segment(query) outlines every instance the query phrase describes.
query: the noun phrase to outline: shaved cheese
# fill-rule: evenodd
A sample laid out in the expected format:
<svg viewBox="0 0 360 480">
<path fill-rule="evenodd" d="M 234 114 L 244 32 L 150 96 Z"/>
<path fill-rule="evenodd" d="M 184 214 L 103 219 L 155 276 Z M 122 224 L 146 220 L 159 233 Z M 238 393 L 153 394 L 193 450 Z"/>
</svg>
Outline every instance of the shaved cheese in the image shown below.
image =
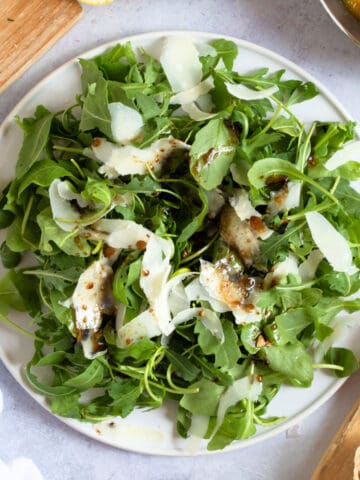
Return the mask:
<svg viewBox="0 0 360 480">
<path fill-rule="evenodd" d="M 335 152 L 330 159 L 327 160 L 324 165 L 329 171 L 332 171 L 348 162 L 349 161 L 353 161 L 360 162 L 360 140 L 345 145 L 342 149 Z"/>
<path fill-rule="evenodd" d="M 147 243 L 153 235 L 151 231 L 131 220 L 115 219 L 102 219 L 92 226 L 96 231 L 110 234 L 106 237 L 106 242 L 110 247 L 118 249 L 129 249 L 142 248 L 146 247 Z"/>
<path fill-rule="evenodd" d="M 315 250 L 310 253 L 308 257 L 299 267 L 299 274 L 303 283 L 307 282 L 312 280 L 315 276 L 316 271 L 321 261 L 324 257 L 320 250 Z"/>
<path fill-rule="evenodd" d="M 243 189 L 237 189 L 229 199 L 229 202 L 235 211 L 240 220 L 243 221 L 250 219 L 253 217 L 257 217 L 261 219 L 261 215 L 252 205 L 250 201 L 248 192 Z M 269 229 L 265 223 L 261 220 L 256 228 L 252 229 L 258 238 L 265 240 L 271 236 L 274 230 Z"/>
<path fill-rule="evenodd" d="M 215 266 L 210 262 L 200 259 L 200 275 L 199 279 L 200 283 L 206 290 L 208 294 L 211 305 L 216 311 L 217 304 L 213 305 L 211 300 L 213 299 L 217 301 L 222 308 L 224 312 L 230 310 L 228 305 L 224 300 L 222 293 L 222 288 L 223 279 L 221 273 L 220 275 Z"/>
<path fill-rule="evenodd" d="M 55 222 L 62 230 L 70 232 L 77 227 L 77 223 L 73 222 L 80 219 L 80 212 L 76 208 L 72 206 L 69 200 L 61 195 L 59 191 L 59 186 L 64 192 L 63 184 L 67 182 L 63 182 L 59 179 L 55 179 L 51 184 L 49 188 L 49 196 L 51 209 L 53 217 Z M 65 219 L 69 222 L 63 222 L 57 219 Z"/>
<path fill-rule="evenodd" d="M 83 198 L 82 195 L 74 191 L 70 186 L 69 182 L 65 181 L 58 181 L 58 178 L 51 183 L 57 182 L 57 185 L 58 193 L 60 197 L 68 201 L 76 200 L 76 201 L 80 208 L 85 208 L 90 205 L 88 200 Z"/>
<path fill-rule="evenodd" d="M 171 314 L 175 316 L 189 306 L 189 301 L 186 295 L 184 286 L 181 280 L 177 285 L 171 288 L 169 293 L 168 300 L 169 307 Z"/>
<path fill-rule="evenodd" d="M 240 99 L 249 101 L 256 100 L 264 99 L 269 97 L 278 91 L 278 87 L 275 85 L 266 89 L 260 90 L 256 90 L 250 89 L 244 85 L 240 84 L 232 84 L 228 82 L 225 82 L 225 85 L 229 93 L 233 96 Z"/>
<path fill-rule="evenodd" d="M 351 274 L 355 273 L 357 269 L 353 264 L 351 250 L 347 241 L 323 215 L 318 212 L 308 212 L 305 215 L 312 237 L 315 243 L 324 256 L 335 271 L 344 272 Z"/>
<path fill-rule="evenodd" d="M 198 307 L 193 308 L 188 308 L 180 312 L 173 318 L 172 323 L 175 326 L 181 324 L 194 318 L 195 317 L 199 317 L 206 328 L 210 331 L 212 335 L 218 338 L 221 343 L 225 342 L 224 341 L 224 334 L 222 326 L 220 319 L 216 313 L 209 309 Z"/>
<path fill-rule="evenodd" d="M 111 282 L 113 274 L 112 268 L 108 264 L 106 259 L 95 261 L 80 275 L 78 282 L 72 297 L 72 302 L 75 314 L 76 327 L 81 330 L 88 329 L 96 330 L 100 327 L 103 313 L 112 309 L 113 301 L 111 290 Z"/>
<path fill-rule="evenodd" d="M 299 275 L 299 271 L 297 263 L 297 259 L 294 254 L 290 253 L 288 257 L 284 261 L 274 264 L 270 272 L 265 276 L 264 280 L 264 284 L 265 288 L 269 288 L 275 284 L 279 283 L 282 279 L 286 278 L 290 274 Z"/>
<path fill-rule="evenodd" d="M 213 264 L 204 260 L 200 260 L 201 265 L 200 270 L 199 285 L 197 285 L 195 280 L 184 289 L 188 295 L 196 295 L 198 300 L 204 300 L 209 302 L 214 311 L 221 313 L 231 311 L 235 318 L 236 324 L 253 322 L 261 320 L 262 316 L 261 310 L 254 306 L 258 293 L 255 289 L 250 292 L 244 290 L 227 278 L 226 274 Z"/>
<path fill-rule="evenodd" d="M 128 143 L 135 138 L 141 133 L 144 123 L 141 115 L 138 111 L 119 102 L 113 102 L 108 104 L 111 117 L 111 128 L 112 134 L 116 142 L 124 144 Z"/>
<path fill-rule="evenodd" d="M 124 306 L 121 302 L 117 303 L 117 311 L 115 323 L 115 330 L 118 331 L 124 324 L 126 309 L 125 304 Z"/>
<path fill-rule="evenodd" d="M 261 215 L 255 209 L 252 205 L 250 201 L 249 196 L 247 191 L 243 189 L 237 189 L 233 191 L 233 195 L 229 199 L 229 203 L 234 209 L 237 215 L 242 221 L 248 219 L 252 216 L 256 216 L 261 217 Z"/>
<path fill-rule="evenodd" d="M 205 190 L 205 194 L 207 198 L 209 207 L 208 214 L 209 218 L 215 218 L 220 212 L 225 203 L 224 194 L 219 188 L 216 188 L 212 190 Z"/>
<path fill-rule="evenodd" d="M 205 285 L 200 284 L 200 279 L 197 278 L 188 284 L 185 288 L 185 292 L 187 297 L 190 302 L 199 300 L 208 301 L 213 309 L 217 312 L 222 313 L 227 312 L 229 309 L 227 305 L 221 301 L 217 301 L 215 298 L 211 297 Z"/>
<path fill-rule="evenodd" d="M 185 444 L 185 450 L 190 453 L 194 454 L 200 450 L 202 439 L 204 438 L 208 428 L 209 421 L 209 417 L 204 415 L 192 415 L 190 427 L 188 431 L 188 437 Z"/>
<path fill-rule="evenodd" d="M 103 138 L 97 138 L 93 145 L 92 149 L 98 161 L 102 162 L 104 165 L 100 167 L 99 172 L 107 176 L 108 178 L 113 179 L 123 175 L 138 174 L 143 175 L 147 173 L 149 168 L 155 171 L 160 170 L 164 159 L 175 149 L 182 149 L 189 150 L 190 146 L 178 140 L 171 136 L 159 139 L 147 148 L 141 149 L 132 145 L 120 146 L 114 144 Z"/>
<path fill-rule="evenodd" d="M 262 319 L 262 315 L 263 317 L 261 310 L 253 305 L 251 309 L 248 305 L 245 309 L 241 308 L 235 309 L 233 310 L 233 314 L 235 318 L 235 323 L 239 325 L 243 325 L 249 323 L 260 322 Z"/>
<path fill-rule="evenodd" d="M 228 387 L 224 394 L 220 398 L 217 414 L 217 420 L 212 435 L 213 438 L 214 436 L 223 422 L 228 408 L 235 405 L 243 399 L 247 399 L 253 402 L 257 401 L 262 391 L 262 383 L 255 378 L 245 377 L 235 381 L 232 385 Z"/>
<path fill-rule="evenodd" d="M 152 309 L 151 308 L 146 310 L 133 319 L 118 330 L 118 348 L 124 348 L 132 344 L 137 342 L 145 337 L 152 338 L 158 336 L 162 333 L 160 329 L 156 318 Z"/>
<path fill-rule="evenodd" d="M 164 239 L 155 235 L 152 235 L 147 245 L 142 264 L 143 274 L 140 279 L 140 285 L 144 292 L 150 303 L 154 302 L 160 295 L 162 290 L 171 270 L 170 259 L 173 252 L 173 243 L 169 240 Z"/>
<path fill-rule="evenodd" d="M 80 340 L 81 345 L 82 345 L 84 357 L 91 360 L 100 356 L 102 356 L 108 351 L 105 349 L 94 352 L 94 345 L 93 334 L 91 333 L 86 336 Z"/>
<path fill-rule="evenodd" d="M 214 88 L 214 82 L 212 77 L 208 77 L 207 79 L 201 82 L 189 89 L 178 93 L 173 96 L 170 101 L 170 104 L 175 104 L 186 105 L 196 101 L 200 96 L 205 94 L 209 92 L 210 90 Z"/>
<path fill-rule="evenodd" d="M 300 198 L 302 183 L 295 181 L 296 182 L 290 181 L 282 187 L 279 191 L 271 193 L 271 199 L 268 205 L 268 211 L 271 215 L 275 215 L 280 212 L 294 208 L 298 207 L 300 203 Z"/>
<path fill-rule="evenodd" d="M 289 183 L 288 181 L 288 194 L 285 199 L 283 203 L 283 210 L 290 210 L 290 209 L 298 207 L 300 203 L 300 197 L 302 185 L 301 182 L 294 182 L 290 181 Z"/>
<path fill-rule="evenodd" d="M 215 113 L 205 112 L 199 109 L 195 103 L 188 103 L 190 104 L 182 105 L 182 109 L 188 114 L 190 118 L 196 121 L 203 121 L 212 118 L 217 114 Z"/>
<path fill-rule="evenodd" d="M 163 45 L 160 57 L 160 62 L 172 89 L 175 93 L 190 89 L 199 83 L 202 77 L 202 65 L 199 59 L 199 53 L 193 42 L 189 36 L 180 36 L 175 35 L 169 36 L 164 39 Z"/>
</svg>

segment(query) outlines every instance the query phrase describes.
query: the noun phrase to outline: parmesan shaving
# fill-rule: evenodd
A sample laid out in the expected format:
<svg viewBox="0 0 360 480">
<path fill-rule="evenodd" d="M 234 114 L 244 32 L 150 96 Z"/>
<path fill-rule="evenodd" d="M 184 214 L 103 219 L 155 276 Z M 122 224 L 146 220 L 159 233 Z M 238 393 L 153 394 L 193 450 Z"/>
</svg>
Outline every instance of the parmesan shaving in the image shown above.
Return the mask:
<svg viewBox="0 0 360 480">
<path fill-rule="evenodd" d="M 345 145 L 342 149 L 335 152 L 330 159 L 327 160 L 324 165 L 327 170 L 332 171 L 347 163 L 349 161 L 353 161 L 360 162 L 360 140 Z"/>
<path fill-rule="evenodd" d="M 171 136 L 157 140 L 149 147 L 142 149 L 138 148 L 132 145 L 120 146 L 114 144 L 103 138 L 97 138 L 93 145 L 92 149 L 98 161 L 104 164 L 99 168 L 99 173 L 103 174 L 109 178 L 114 179 L 120 176 L 134 174 L 144 175 L 148 172 L 148 168 L 156 172 L 160 170 L 164 160 L 174 149 L 182 149 L 189 150 L 190 146 L 178 140 Z"/>
<path fill-rule="evenodd" d="M 347 241 L 323 215 L 318 212 L 308 212 L 305 215 L 313 240 L 334 270 L 340 272 L 345 272 L 349 274 L 354 274 L 357 270 L 352 261 L 352 255 L 351 250 Z"/>
<path fill-rule="evenodd" d="M 171 86 L 172 90 L 176 93 L 190 89 L 199 83 L 202 77 L 202 65 L 199 59 L 199 53 L 193 42 L 189 36 L 174 36 L 165 37 L 163 44 L 160 60 L 166 76 Z"/>
<path fill-rule="evenodd" d="M 228 82 L 225 82 L 225 85 L 229 93 L 233 96 L 239 99 L 248 101 L 264 99 L 269 97 L 278 91 L 278 87 L 275 85 L 266 89 L 260 90 L 256 90 L 250 89 L 244 85 L 240 84 L 232 84 Z"/>
<path fill-rule="evenodd" d="M 138 111 L 119 102 L 108 103 L 108 106 L 111 117 L 111 126 L 112 134 L 116 142 L 127 144 L 141 133 L 144 123 L 141 115 Z"/>
</svg>

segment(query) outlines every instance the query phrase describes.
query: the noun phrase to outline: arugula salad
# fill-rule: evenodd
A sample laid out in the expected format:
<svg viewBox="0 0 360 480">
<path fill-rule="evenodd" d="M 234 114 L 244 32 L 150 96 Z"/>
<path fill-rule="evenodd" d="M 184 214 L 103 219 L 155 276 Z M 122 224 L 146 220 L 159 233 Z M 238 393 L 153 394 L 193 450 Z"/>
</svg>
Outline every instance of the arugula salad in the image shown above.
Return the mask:
<svg viewBox="0 0 360 480">
<path fill-rule="evenodd" d="M 316 122 L 305 125 L 292 111 L 293 105 L 310 100 L 318 94 L 315 84 L 287 78 L 285 70 L 270 72 L 266 67 L 242 75 L 233 69 L 235 59 L 242 56 L 233 42 L 222 39 L 198 45 L 189 37 L 170 36 L 162 39 L 161 51 L 157 57 L 126 42 L 90 59 L 80 59 L 82 88 L 72 105 L 53 113 L 40 104 L 31 118 L 16 118 L 25 135 L 13 180 L 1 194 L 0 227 L 7 230 L 1 249 L 2 264 L 9 270 L 0 281 L 0 319 L 34 338 L 34 355 L 26 367 L 26 379 L 35 391 L 45 395 L 54 414 L 94 423 L 129 414 L 136 408 L 151 409 L 160 407 L 166 398 L 178 404 L 176 426 L 180 436 L 196 435 L 206 439 L 208 450 L 220 449 L 284 418 L 266 416 L 267 406 L 285 383 L 299 389 L 311 386 L 315 369 L 322 368 L 342 378 L 358 369 L 358 360 L 349 349 L 331 346 L 338 330 L 351 315 L 360 309 L 357 293 L 360 287 L 360 195 L 351 183 L 360 178 L 359 141 L 355 141 L 355 122 Z M 9 316 L 13 309 L 31 314 L 33 330 L 14 323 Z M 44 381 L 40 372 L 45 367 L 52 370 L 51 381 Z M 32 267 L 23 267 L 22 256 L 31 257 Z"/>
</svg>

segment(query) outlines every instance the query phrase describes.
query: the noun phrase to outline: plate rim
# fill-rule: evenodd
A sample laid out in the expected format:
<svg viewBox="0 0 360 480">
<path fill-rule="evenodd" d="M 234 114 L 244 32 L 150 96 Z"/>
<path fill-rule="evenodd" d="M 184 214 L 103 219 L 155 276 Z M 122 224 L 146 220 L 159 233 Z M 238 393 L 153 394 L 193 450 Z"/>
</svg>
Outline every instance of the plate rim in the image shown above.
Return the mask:
<svg viewBox="0 0 360 480">
<path fill-rule="evenodd" d="M 158 39 L 162 37 L 178 35 L 203 38 L 209 40 L 220 38 L 235 42 L 238 47 L 242 47 L 265 56 L 283 65 L 286 69 L 290 69 L 299 76 L 314 83 L 319 91 L 346 120 L 355 120 L 341 103 L 321 81 L 291 60 L 276 52 L 260 45 L 237 37 L 219 33 L 190 30 L 176 30 L 160 30 L 128 35 L 111 40 L 83 52 L 66 61 L 46 75 L 29 90 L 16 104 L 5 117 L 0 126 L 0 138 L 5 133 L 7 126 L 13 122 L 16 114 L 52 77 L 56 75 L 62 70 L 78 64 L 78 58 L 88 58 L 102 52 L 118 43 L 131 42 L 135 41 L 140 44 L 142 40 Z M 107 445 L 130 452 L 149 455 L 175 457 L 185 457 L 209 455 L 215 455 L 235 451 L 261 442 L 282 433 L 303 420 L 310 415 L 334 395 L 339 388 L 346 382 L 347 378 L 336 379 L 316 401 L 303 409 L 292 418 L 281 423 L 273 429 L 261 432 L 258 436 L 254 436 L 247 439 L 234 442 L 222 450 L 209 451 L 204 449 L 193 452 L 183 450 L 169 449 L 162 451 L 150 448 L 136 448 L 130 447 L 125 444 L 120 445 L 113 441 L 97 435 L 93 429 L 86 430 L 83 426 L 87 424 L 78 420 L 59 416 L 52 413 L 46 404 L 45 399 L 31 389 L 26 383 L 23 377 L 22 366 L 16 374 L 16 370 L 0 345 L 0 358 L 6 369 L 24 391 L 28 393 L 48 414 L 80 433 Z M 356 126 L 356 134 L 360 137 L 360 126 Z"/>
</svg>

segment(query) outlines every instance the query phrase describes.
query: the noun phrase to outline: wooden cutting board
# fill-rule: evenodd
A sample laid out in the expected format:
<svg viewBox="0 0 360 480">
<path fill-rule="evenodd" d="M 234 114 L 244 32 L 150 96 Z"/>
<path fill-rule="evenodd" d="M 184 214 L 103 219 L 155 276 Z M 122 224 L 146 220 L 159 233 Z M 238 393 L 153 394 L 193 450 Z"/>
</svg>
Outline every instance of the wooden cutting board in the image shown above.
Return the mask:
<svg viewBox="0 0 360 480">
<path fill-rule="evenodd" d="M 14 81 L 22 75 L 26 69 L 72 27 L 82 15 L 82 8 L 76 0 L 0 0 L 0 93 Z"/>
<path fill-rule="evenodd" d="M 360 398 L 359 398 L 346 418 L 327 449 L 310 480 L 347 480 L 360 479 L 359 465 L 354 466 L 355 460 L 355 455 L 357 450 L 360 445 Z"/>
</svg>

